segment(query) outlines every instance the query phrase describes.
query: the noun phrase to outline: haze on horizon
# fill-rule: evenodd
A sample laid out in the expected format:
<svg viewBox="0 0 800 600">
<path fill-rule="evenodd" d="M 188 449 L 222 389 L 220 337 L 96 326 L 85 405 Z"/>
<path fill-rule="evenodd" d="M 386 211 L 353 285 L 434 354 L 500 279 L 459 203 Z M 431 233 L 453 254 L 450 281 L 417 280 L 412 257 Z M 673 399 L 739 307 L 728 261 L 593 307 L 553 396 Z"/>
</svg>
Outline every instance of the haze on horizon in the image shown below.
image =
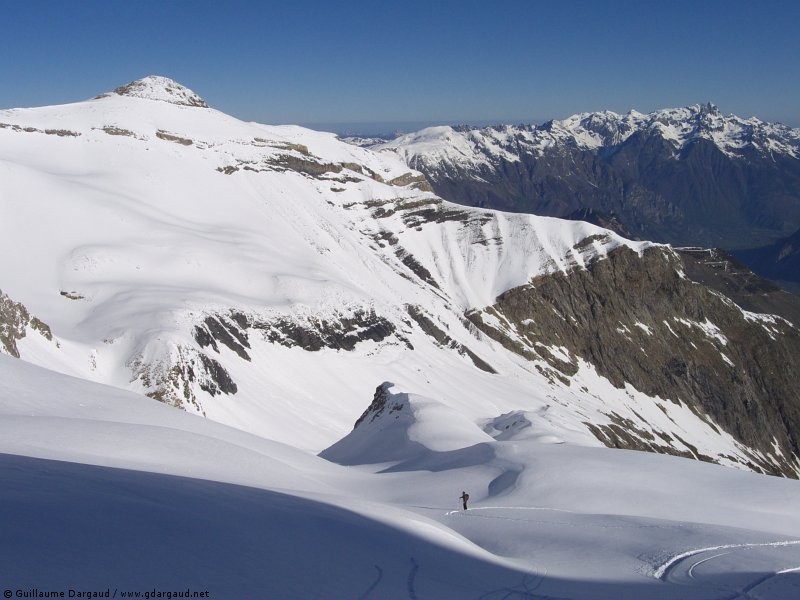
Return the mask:
<svg viewBox="0 0 800 600">
<path fill-rule="evenodd" d="M 194 1 L 114 3 L 86 0 L 71 4 L 36 0 L 3 3 L 7 26 L 1 39 L 0 108 L 66 103 L 86 99 L 148 74 L 168 75 L 203 96 L 211 106 L 243 119 L 275 124 L 295 123 L 345 132 L 364 133 L 416 128 L 439 123 L 536 123 L 581 112 L 603 110 L 643 112 L 712 101 L 725 113 L 800 126 L 800 41 L 795 25 L 800 19 L 800 3 L 786 1 L 635 2 L 630 0 L 546 2 L 499 0 L 490 4 L 473 0 L 391 3 L 298 1 L 291 4 L 242 0 L 221 4 L 207 0 Z"/>
</svg>

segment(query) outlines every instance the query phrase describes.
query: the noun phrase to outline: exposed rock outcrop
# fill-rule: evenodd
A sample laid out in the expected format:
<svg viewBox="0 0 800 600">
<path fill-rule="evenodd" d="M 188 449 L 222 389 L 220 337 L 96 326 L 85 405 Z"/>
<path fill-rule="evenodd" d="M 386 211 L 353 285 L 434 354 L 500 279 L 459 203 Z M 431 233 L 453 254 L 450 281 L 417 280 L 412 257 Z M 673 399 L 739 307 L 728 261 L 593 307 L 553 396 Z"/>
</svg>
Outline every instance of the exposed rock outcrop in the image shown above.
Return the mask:
<svg viewBox="0 0 800 600">
<path fill-rule="evenodd" d="M 371 403 L 361 416 L 355 421 L 354 428 L 357 428 L 363 422 L 371 422 L 377 418 L 386 411 L 390 413 L 402 410 L 403 406 L 402 402 L 393 397 L 390 391 L 394 384 L 390 382 L 382 382 L 376 389 Z"/>
<path fill-rule="evenodd" d="M 642 392 L 688 405 L 697 415 L 711 420 L 743 444 L 773 458 L 767 461 L 753 457 L 754 470 L 796 477 L 800 452 L 800 392 L 795 381 L 800 364 L 800 330 L 784 319 L 745 312 L 726 297 L 685 277 L 680 257 L 668 249 L 657 247 L 647 250 L 641 258 L 625 247 L 583 269 L 541 277 L 501 295 L 493 306 L 466 315 L 482 331 L 516 353 L 548 362 L 552 368 L 568 376 L 578 371 L 578 358 L 594 366 L 600 374 L 622 389 L 627 383 Z M 639 442 L 633 443 L 624 422 L 597 437 L 609 445 L 639 449 Z"/>
<path fill-rule="evenodd" d="M 308 351 L 317 351 L 327 348 L 338 350 L 352 351 L 358 343 L 370 340 L 378 343 L 393 335 L 407 344 L 407 340 L 401 336 L 392 322 L 376 314 L 374 310 L 357 310 L 350 314 L 344 314 L 334 318 L 317 318 L 295 319 L 286 317 L 268 321 L 254 322 L 253 328 L 259 330 L 267 341 L 289 347 L 297 346 Z"/>
<path fill-rule="evenodd" d="M 477 368 L 489 373 L 496 373 L 496 370 L 467 347 L 451 338 L 447 333 L 435 324 L 433 321 L 420 307 L 412 305 L 407 305 L 406 309 L 409 315 L 425 333 L 434 339 L 438 345 L 456 350 L 461 354 L 469 357 Z"/>
<path fill-rule="evenodd" d="M 748 268 L 734 256 L 721 249 L 679 248 L 675 251 L 681 256 L 686 274 L 690 279 L 708 286 L 726 295 L 744 309 L 754 312 L 778 315 L 789 320 L 796 326 L 800 327 L 800 296 L 786 291 L 755 273 Z M 797 275 L 800 276 L 800 264 Z"/>
<path fill-rule="evenodd" d="M 23 304 L 14 301 L 0 290 L 0 352 L 19 358 L 20 354 L 16 343 L 26 336 L 29 329 L 37 332 L 50 341 L 54 340 L 49 326 L 31 314 Z"/>
<path fill-rule="evenodd" d="M 238 387 L 228 372 L 219 361 L 196 349 L 183 346 L 176 346 L 163 361 L 148 362 L 141 356 L 134 357 L 127 365 L 132 371 L 132 382 L 138 382 L 146 395 L 161 402 L 180 408 L 191 408 L 204 414 L 202 403 L 195 391 L 195 385 L 201 390 L 213 397 L 219 395 L 232 395 L 238 393 Z"/>
</svg>

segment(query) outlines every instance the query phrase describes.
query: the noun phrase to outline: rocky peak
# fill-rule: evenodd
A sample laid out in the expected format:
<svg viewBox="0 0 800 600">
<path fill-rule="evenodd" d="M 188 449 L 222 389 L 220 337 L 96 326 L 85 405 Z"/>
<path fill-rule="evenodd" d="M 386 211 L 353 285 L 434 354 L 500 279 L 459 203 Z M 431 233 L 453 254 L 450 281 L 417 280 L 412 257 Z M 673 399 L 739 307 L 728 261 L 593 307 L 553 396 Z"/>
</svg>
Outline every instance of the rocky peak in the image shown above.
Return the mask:
<svg viewBox="0 0 800 600">
<path fill-rule="evenodd" d="M 19 358 L 20 356 L 16 342 L 24 338 L 29 331 L 36 331 L 50 342 L 53 338 L 50 327 L 31 314 L 24 305 L 13 300 L 0 289 L 0 354 L 7 354 Z"/>
<path fill-rule="evenodd" d="M 569 123 L 567 128 L 579 135 L 581 129 L 599 135 L 603 146 L 618 144 L 623 141 L 639 127 L 641 119 L 641 115 L 628 114 L 623 116 L 610 111 L 597 112 L 579 115 L 566 120 L 565 124 Z M 573 120 L 578 122 L 572 126 Z"/>
<path fill-rule="evenodd" d="M 719 115 L 721 114 L 718 108 L 715 104 L 711 102 L 707 102 L 705 105 L 701 105 L 700 110 L 703 114 L 714 114 Z"/>
<path fill-rule="evenodd" d="M 118 87 L 111 92 L 98 96 L 98 98 L 110 96 L 114 94 L 129 97 L 161 101 L 177 105 L 207 108 L 209 107 L 205 100 L 190 89 L 167 77 L 152 75 L 134 81 L 122 86 Z"/>
<path fill-rule="evenodd" d="M 356 428 L 365 421 L 371 422 L 381 415 L 388 408 L 389 412 L 397 412 L 403 408 L 403 402 L 392 402 L 394 396 L 391 391 L 395 384 L 391 382 L 382 382 L 376 389 L 371 404 L 355 423 L 354 428 Z"/>
</svg>

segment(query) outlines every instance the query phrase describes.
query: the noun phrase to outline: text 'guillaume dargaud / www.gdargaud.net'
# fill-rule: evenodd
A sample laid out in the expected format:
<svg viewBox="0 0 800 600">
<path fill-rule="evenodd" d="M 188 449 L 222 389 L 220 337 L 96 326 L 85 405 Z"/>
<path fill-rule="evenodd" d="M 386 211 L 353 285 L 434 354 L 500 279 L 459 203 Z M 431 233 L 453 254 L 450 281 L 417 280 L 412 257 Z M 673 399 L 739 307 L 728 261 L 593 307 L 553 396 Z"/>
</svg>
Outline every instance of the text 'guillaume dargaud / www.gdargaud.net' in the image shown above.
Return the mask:
<svg viewBox="0 0 800 600">
<path fill-rule="evenodd" d="M 96 599 L 107 598 L 134 598 L 146 600 L 157 599 L 170 600 L 194 598 L 211 598 L 209 590 L 193 590 L 189 588 L 182 590 L 161 590 L 154 588 L 147 590 L 130 591 L 109 588 L 92 590 L 85 590 L 72 588 L 66 589 L 49 589 L 29 588 L 27 589 L 6 589 L 3 594 L 5 599 L 14 598 L 33 599 L 56 598 Z"/>
</svg>

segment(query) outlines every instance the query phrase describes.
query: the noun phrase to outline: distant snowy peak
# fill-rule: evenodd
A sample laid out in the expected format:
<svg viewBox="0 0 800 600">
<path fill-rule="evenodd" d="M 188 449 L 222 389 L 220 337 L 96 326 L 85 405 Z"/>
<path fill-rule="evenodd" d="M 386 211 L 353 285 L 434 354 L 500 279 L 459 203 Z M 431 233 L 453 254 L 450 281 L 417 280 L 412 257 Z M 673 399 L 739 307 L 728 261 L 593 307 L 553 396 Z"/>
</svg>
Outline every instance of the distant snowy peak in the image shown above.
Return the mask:
<svg viewBox="0 0 800 600">
<path fill-rule="evenodd" d="M 680 149 L 699 138 L 711 141 L 722 151 L 731 156 L 739 155 L 745 148 L 750 147 L 762 153 L 781 153 L 800 158 L 800 129 L 794 129 L 780 124 L 766 123 L 754 117 L 743 119 L 735 115 L 723 115 L 715 105 L 711 102 L 681 108 L 665 109 L 646 114 L 631 111 L 622 116 L 612 112 L 586 113 L 570 117 L 560 123 L 578 138 L 584 131 L 594 135 L 599 147 L 609 147 L 622 143 L 635 133 L 640 132 L 658 135 Z"/>
<path fill-rule="evenodd" d="M 481 128 L 440 126 L 427 128 L 375 146 L 379 150 L 396 152 L 413 168 L 444 169 L 451 167 L 472 169 L 495 164 L 501 159 L 515 163 L 522 154 L 541 155 L 562 148 L 576 148 L 593 151 L 620 146 L 635 134 L 656 136 L 670 143 L 678 154 L 686 146 L 699 139 L 709 140 L 728 156 L 742 156 L 748 148 L 763 154 L 783 154 L 800 159 L 800 129 L 764 122 L 754 117 L 743 119 L 734 115 L 723 115 L 713 103 L 671 109 L 665 109 L 646 114 L 632 110 L 623 115 L 609 111 L 582 113 L 560 120 L 552 120 L 540 125 L 500 125 Z"/>
<path fill-rule="evenodd" d="M 167 102 L 175 105 L 209 108 L 205 100 L 190 89 L 167 77 L 152 75 L 126 84 L 98 97 L 106 97 L 114 94 L 122 96 Z"/>
</svg>

